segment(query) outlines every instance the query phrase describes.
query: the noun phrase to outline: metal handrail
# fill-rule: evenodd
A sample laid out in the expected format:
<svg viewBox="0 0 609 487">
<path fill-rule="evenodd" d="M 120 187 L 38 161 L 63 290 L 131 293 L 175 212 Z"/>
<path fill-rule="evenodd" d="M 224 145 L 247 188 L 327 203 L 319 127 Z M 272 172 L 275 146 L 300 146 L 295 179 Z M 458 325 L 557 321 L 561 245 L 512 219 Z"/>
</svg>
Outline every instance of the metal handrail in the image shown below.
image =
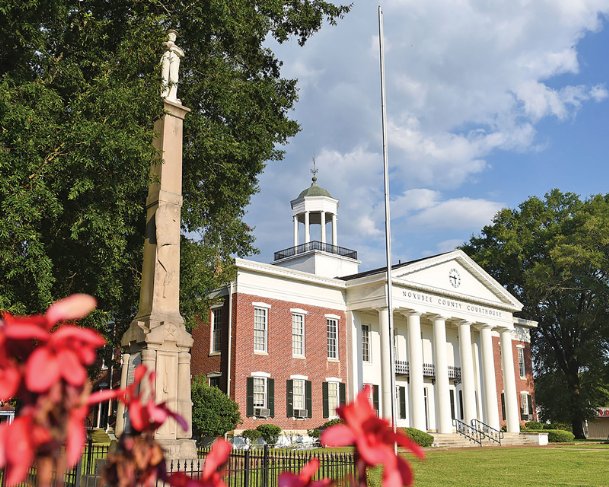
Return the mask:
<svg viewBox="0 0 609 487">
<path fill-rule="evenodd" d="M 281 250 L 274 253 L 274 260 L 277 261 L 289 257 L 311 251 L 321 251 L 346 257 L 357 260 L 357 251 L 319 241 L 312 241 Z"/>
<path fill-rule="evenodd" d="M 448 375 L 450 379 L 454 379 L 456 384 L 460 383 L 461 381 L 461 368 L 459 367 L 449 366 L 448 369 Z"/>
<path fill-rule="evenodd" d="M 395 373 L 399 375 L 409 375 L 409 362 L 407 361 L 395 360 Z"/>
<path fill-rule="evenodd" d="M 457 419 L 453 419 L 453 425 L 457 433 L 463 436 L 476 443 L 480 446 L 482 446 L 481 432 L 475 428 L 462 421 Z"/>
<path fill-rule="evenodd" d="M 501 440 L 505 437 L 502 431 L 494 428 L 487 424 L 477 419 L 471 419 L 471 426 L 477 430 L 484 437 L 501 445 Z"/>
</svg>

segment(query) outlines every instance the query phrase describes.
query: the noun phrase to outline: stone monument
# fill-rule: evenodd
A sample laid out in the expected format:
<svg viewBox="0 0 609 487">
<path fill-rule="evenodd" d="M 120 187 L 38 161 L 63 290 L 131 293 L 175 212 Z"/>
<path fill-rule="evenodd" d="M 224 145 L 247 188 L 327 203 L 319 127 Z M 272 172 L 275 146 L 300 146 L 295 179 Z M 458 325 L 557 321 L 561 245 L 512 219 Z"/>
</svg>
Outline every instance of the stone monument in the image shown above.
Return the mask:
<svg viewBox="0 0 609 487">
<path fill-rule="evenodd" d="M 164 45 L 167 49 L 161 61 L 163 78 L 162 97 L 164 101 L 164 114 L 154 125 L 155 136 L 153 144 L 162 157 L 162 163 L 152 164 L 150 171 L 150 182 L 146 205 L 147 211 L 142 276 L 138 312 L 120 341 L 124 351 L 122 359 L 121 388 L 132 382 L 135 367 L 141 363 L 156 373 L 156 402 L 166 402 L 170 408 L 183 416 L 190 426 L 192 422 L 191 382 L 191 357 L 190 352 L 193 342 L 192 336 L 186 331 L 179 307 L 181 206 L 182 202 L 182 163 L 183 119 L 190 110 L 183 106 L 177 97 L 178 70 L 180 58 L 184 56 L 184 51 L 175 45 L 176 33 L 171 30 L 168 35 L 169 39 Z M 197 456 L 191 428 L 184 432 L 174 420 L 168 420 L 154 435 L 165 448 L 167 458 L 180 459 L 193 459 Z M 124 431 L 127 421 L 125 408 L 120 404 L 117 411 L 116 434 L 120 435 Z"/>
</svg>

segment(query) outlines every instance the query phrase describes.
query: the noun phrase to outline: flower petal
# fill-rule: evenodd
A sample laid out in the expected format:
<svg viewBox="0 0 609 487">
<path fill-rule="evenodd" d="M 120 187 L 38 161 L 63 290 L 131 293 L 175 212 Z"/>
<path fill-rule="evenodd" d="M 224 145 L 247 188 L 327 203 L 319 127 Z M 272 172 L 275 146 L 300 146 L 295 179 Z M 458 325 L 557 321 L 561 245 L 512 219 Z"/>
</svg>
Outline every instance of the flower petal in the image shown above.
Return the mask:
<svg viewBox="0 0 609 487">
<path fill-rule="evenodd" d="M 56 323 L 60 321 L 73 320 L 83 318 L 96 308 L 96 300 L 92 296 L 84 294 L 75 294 L 60 300 L 51 305 L 45 314 L 51 328 Z"/>
<path fill-rule="evenodd" d="M 338 424 L 327 428 L 321 433 L 320 439 L 320 443 L 325 446 L 345 446 L 354 445 L 356 438 L 351 429 L 346 424 Z"/>
<path fill-rule="evenodd" d="M 21 374 L 18 368 L 13 364 L 9 362 L 0 369 L 0 401 L 6 401 L 14 397 L 19 387 L 21 380 Z"/>
<path fill-rule="evenodd" d="M 318 459 L 314 457 L 306 464 L 302 468 L 300 472 L 299 476 L 304 482 L 309 483 L 310 481 L 317 471 L 319 467 L 319 463 L 320 463 Z"/>
<path fill-rule="evenodd" d="M 76 354 L 70 350 L 63 349 L 59 351 L 57 355 L 57 361 L 62 377 L 70 384 L 74 386 L 83 386 L 87 378 L 87 371 L 81 364 Z"/>
<path fill-rule="evenodd" d="M 110 400 L 114 399 L 123 400 L 125 392 L 123 389 L 104 389 L 91 394 L 86 401 L 89 406 Z"/>
<path fill-rule="evenodd" d="M 307 483 L 303 482 L 299 475 L 297 475 L 291 472 L 284 472 L 279 475 L 278 480 L 278 487 L 306 487 Z"/>
<path fill-rule="evenodd" d="M 4 327 L 3 331 L 6 338 L 14 340 L 30 340 L 37 339 L 35 340 L 47 341 L 50 336 L 48 332 L 36 324 L 28 323 L 20 323 L 22 324 L 8 326 Z"/>
<path fill-rule="evenodd" d="M 202 474 L 202 479 L 203 481 L 207 480 L 225 464 L 228 460 L 232 447 L 230 443 L 222 438 L 217 438 L 212 445 L 210 451 L 206 457 Z"/>
<path fill-rule="evenodd" d="M 135 430 L 140 431 L 144 430 L 148 422 L 148 416 L 146 411 L 145 411 L 141 402 L 139 399 L 135 399 L 130 402 L 128 406 L 129 418 L 132 426 Z"/>
<path fill-rule="evenodd" d="M 35 350 L 27 361 L 26 368 L 26 385 L 27 389 L 33 392 L 43 392 L 49 389 L 55 383 L 60 379 L 60 369 L 55 355 L 46 347 L 42 347 Z"/>
<path fill-rule="evenodd" d="M 68 422 L 66 446 L 67 462 L 67 467 L 70 468 L 77 464 L 81 456 L 85 442 L 85 427 L 84 422 L 89 409 L 85 406 L 79 408 L 75 408 L 70 411 Z"/>
<path fill-rule="evenodd" d="M 414 477 L 413 474 L 412 469 L 410 465 L 406 460 L 401 457 L 398 457 L 398 461 L 397 466 L 400 473 L 402 485 L 409 486 L 413 484 Z"/>
<path fill-rule="evenodd" d="M 416 455 L 418 458 L 423 459 L 425 455 L 423 448 L 419 445 L 416 442 L 406 435 L 400 432 L 397 432 L 394 437 L 393 431 L 391 435 L 399 445 L 406 448 Z"/>
<path fill-rule="evenodd" d="M 34 447 L 29 434 L 31 430 L 32 421 L 29 416 L 17 417 L 8 428 L 5 441 L 7 446 L 10 445 L 5 451 L 7 466 L 6 465 L 7 482 L 7 486 L 11 486 L 24 481 L 27 475 L 28 471 L 34 460 Z"/>
</svg>

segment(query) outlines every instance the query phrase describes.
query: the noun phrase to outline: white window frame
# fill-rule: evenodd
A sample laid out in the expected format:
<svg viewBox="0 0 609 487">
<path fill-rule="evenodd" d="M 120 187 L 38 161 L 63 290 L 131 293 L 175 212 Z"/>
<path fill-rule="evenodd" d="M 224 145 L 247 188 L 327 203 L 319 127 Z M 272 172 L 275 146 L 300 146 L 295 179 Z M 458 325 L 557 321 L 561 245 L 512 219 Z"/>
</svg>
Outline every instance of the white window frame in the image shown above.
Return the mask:
<svg viewBox="0 0 609 487">
<path fill-rule="evenodd" d="M 326 316 L 327 345 L 327 356 L 329 360 L 339 360 L 339 322 L 338 318 L 331 316 Z M 335 337 L 331 338 L 330 324 L 333 323 L 334 328 L 333 332 Z"/>
<path fill-rule="evenodd" d="M 221 329 L 219 321 L 222 319 L 223 310 L 223 306 L 218 306 L 211 309 L 211 322 L 210 345 L 210 354 L 217 354 L 221 353 Z"/>
<path fill-rule="evenodd" d="M 524 347 L 520 346 L 517 346 L 518 354 L 519 372 L 521 380 L 526 378 L 526 364 L 525 360 Z"/>
<path fill-rule="evenodd" d="M 369 363 L 372 361 L 371 353 L 370 340 L 370 328 L 371 328 L 369 324 L 362 324 L 361 327 L 362 338 L 361 345 L 362 361 Z"/>
<path fill-rule="evenodd" d="M 220 378 L 222 374 L 219 372 L 213 372 L 207 374 L 208 381 L 208 385 L 211 386 L 212 386 L 211 381 L 213 379 L 220 379 Z M 220 388 L 219 385 L 216 387 Z"/>
<path fill-rule="evenodd" d="M 267 377 L 258 375 L 253 377 L 253 396 L 252 403 L 254 408 L 267 408 L 268 402 L 268 384 Z M 257 393 L 258 395 L 262 394 L 263 399 L 262 403 L 256 403 L 256 397 Z M 262 393 L 256 392 L 257 384 L 259 387 L 261 383 L 263 389 Z"/>
<path fill-rule="evenodd" d="M 305 314 L 299 311 L 293 311 L 291 315 L 292 325 L 292 356 L 301 358 L 305 356 Z M 295 333 L 296 320 L 300 320 L 300 333 Z M 300 350 L 297 349 L 295 340 L 300 339 Z"/>
<path fill-rule="evenodd" d="M 299 409 L 302 410 L 306 409 L 306 383 L 305 379 L 297 378 L 299 379 L 292 379 L 292 399 L 293 409 L 295 410 Z M 297 393 L 297 387 L 301 389 L 301 393 Z"/>
<path fill-rule="evenodd" d="M 268 353 L 268 307 L 255 305 L 254 310 L 254 353 L 260 353 L 264 354 Z M 263 319 L 262 325 L 263 325 L 262 329 L 257 328 L 257 322 L 258 312 Z M 259 338 L 263 339 L 262 340 L 262 348 L 256 348 L 260 346 L 259 345 Z M 262 332 L 262 337 L 258 336 Z"/>
<path fill-rule="evenodd" d="M 340 406 L 340 382 L 335 380 L 327 381 L 328 396 L 327 397 L 328 405 L 328 409 L 329 419 L 337 418 L 338 416 L 336 412 L 336 408 Z M 332 386 L 336 388 L 334 396 L 331 391 L 331 390 Z M 334 408 L 333 406 L 331 400 L 335 401 Z"/>
</svg>

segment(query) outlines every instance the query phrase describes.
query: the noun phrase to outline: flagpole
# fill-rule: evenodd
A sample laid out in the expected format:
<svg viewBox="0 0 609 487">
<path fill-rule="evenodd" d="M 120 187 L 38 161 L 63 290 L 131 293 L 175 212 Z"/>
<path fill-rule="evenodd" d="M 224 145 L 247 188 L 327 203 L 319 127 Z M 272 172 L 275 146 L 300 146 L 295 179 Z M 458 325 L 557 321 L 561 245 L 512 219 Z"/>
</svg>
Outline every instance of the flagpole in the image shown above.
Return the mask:
<svg viewBox="0 0 609 487">
<path fill-rule="evenodd" d="M 386 109 L 385 82 L 383 14 L 380 4 L 378 10 L 379 38 L 380 64 L 381 96 L 382 126 L 382 140 L 384 175 L 385 218 L 386 262 L 386 272 L 387 278 L 386 287 L 386 291 L 388 311 L 388 338 L 389 342 L 388 346 L 390 366 L 391 402 L 391 421 L 394 431 L 396 430 L 396 407 L 395 394 L 396 390 L 395 377 L 394 348 L 393 314 L 392 297 L 391 251 L 390 201 L 388 165 Z M 397 444 L 394 444 L 394 448 L 397 453 Z"/>
</svg>

